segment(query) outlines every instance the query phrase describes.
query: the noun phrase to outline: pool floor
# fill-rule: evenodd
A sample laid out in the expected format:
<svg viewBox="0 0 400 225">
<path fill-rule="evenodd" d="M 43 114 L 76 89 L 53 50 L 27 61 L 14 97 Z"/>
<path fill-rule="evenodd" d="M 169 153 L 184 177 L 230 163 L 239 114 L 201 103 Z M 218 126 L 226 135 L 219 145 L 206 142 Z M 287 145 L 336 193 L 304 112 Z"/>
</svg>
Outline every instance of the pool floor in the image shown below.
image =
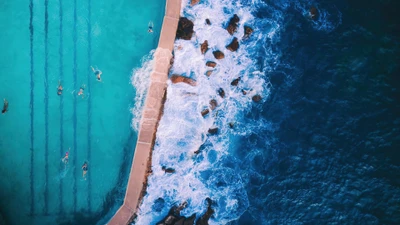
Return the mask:
<svg viewBox="0 0 400 225">
<path fill-rule="evenodd" d="M 3 34 L 0 38 L 0 98 L 6 98 L 9 103 L 9 109 L 7 113 L 0 115 L 0 156 L 2 160 L 0 167 L 0 224 L 103 224 L 121 204 L 133 154 L 137 135 L 130 125 L 132 117 L 130 110 L 133 105 L 134 89 L 130 83 L 131 70 L 140 65 L 140 59 L 156 47 L 165 3 L 155 0 L 143 1 L 85 1 L 81 0 L 65 1 L 32 0 L 28 1 L 15 1 L 1 1 L 0 6 L 0 28 Z M 100 69 L 103 73 L 101 82 L 97 81 L 90 66 Z M 82 175 L 82 164 L 88 162 L 88 172 L 85 179 Z M 154 21 L 154 32 L 150 34 L 147 31 L 148 21 Z M 67 151 L 69 152 L 69 163 L 65 166 L 61 160 Z M 62 95 L 57 95 L 57 89 L 60 82 L 63 87 Z M 77 96 L 80 87 L 84 87 L 84 95 Z"/>
</svg>

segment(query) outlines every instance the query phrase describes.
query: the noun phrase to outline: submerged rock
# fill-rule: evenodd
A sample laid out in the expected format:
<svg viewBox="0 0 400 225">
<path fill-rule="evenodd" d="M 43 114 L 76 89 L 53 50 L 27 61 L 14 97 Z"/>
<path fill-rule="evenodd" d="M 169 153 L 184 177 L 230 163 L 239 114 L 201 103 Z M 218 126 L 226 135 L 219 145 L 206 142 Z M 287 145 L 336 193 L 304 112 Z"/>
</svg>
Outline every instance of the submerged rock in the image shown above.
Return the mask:
<svg viewBox="0 0 400 225">
<path fill-rule="evenodd" d="M 205 21 L 207 25 L 211 25 L 211 23 L 209 19 L 206 19 Z"/>
<path fill-rule="evenodd" d="M 311 19 L 316 20 L 317 20 L 319 15 L 318 11 L 316 7 L 311 7 L 309 11 L 309 15 Z"/>
<path fill-rule="evenodd" d="M 225 29 L 227 30 L 229 34 L 233 35 L 236 31 L 238 26 L 238 21 L 239 23 L 240 19 L 235 13 L 234 15 L 230 20 L 228 24 L 228 27 Z"/>
<path fill-rule="evenodd" d="M 246 39 L 252 34 L 253 30 L 252 28 L 248 26 L 244 26 L 244 34 L 243 39 Z"/>
<path fill-rule="evenodd" d="M 216 59 L 223 59 L 224 57 L 224 53 L 219 50 L 215 50 L 217 51 L 213 51 L 213 54 Z"/>
<path fill-rule="evenodd" d="M 239 43 L 237 38 L 235 37 L 234 37 L 231 43 L 227 46 L 225 47 L 229 50 L 233 52 L 238 50 L 237 49 L 239 48 Z"/>
<path fill-rule="evenodd" d="M 210 67 L 214 67 L 213 68 L 217 65 L 215 62 L 211 61 L 207 61 L 206 64 L 206 66 Z"/>
<path fill-rule="evenodd" d="M 234 79 L 231 83 L 232 86 L 237 86 L 239 82 L 241 79 L 239 76 L 238 78 Z"/>
<path fill-rule="evenodd" d="M 217 101 L 214 99 L 210 100 L 210 104 L 209 102 L 211 110 L 214 110 L 218 105 Z"/>
<path fill-rule="evenodd" d="M 221 88 L 219 88 L 218 91 L 217 91 L 220 96 L 220 97 L 224 98 L 225 97 L 225 93 L 223 89 Z"/>
<path fill-rule="evenodd" d="M 200 0 L 191 0 L 191 6 L 195 5 L 195 4 L 199 3 Z"/>
<path fill-rule="evenodd" d="M 188 19 L 184 17 L 180 17 L 176 34 L 176 38 L 179 39 L 190 40 L 193 34 L 193 26 L 194 26 L 193 22 Z"/>
<path fill-rule="evenodd" d="M 182 76 L 175 74 L 173 74 L 170 79 L 173 84 L 178 83 L 183 82 L 192 86 L 196 86 L 197 84 L 198 83 L 194 80 L 190 78 Z"/>
<path fill-rule="evenodd" d="M 230 122 L 229 125 L 229 126 L 232 130 L 234 127 L 234 122 Z"/>
<path fill-rule="evenodd" d="M 201 53 L 204 54 L 207 52 L 208 48 L 208 42 L 206 39 L 201 45 Z"/>
<path fill-rule="evenodd" d="M 262 101 L 260 100 L 262 99 L 260 95 L 254 95 L 252 98 L 253 101 L 256 102 Z"/>
<path fill-rule="evenodd" d="M 182 221 L 186 221 L 186 218 L 180 215 L 180 212 L 186 207 L 187 203 L 185 202 L 178 206 L 173 206 L 170 210 L 167 216 L 161 221 L 156 224 L 159 225 L 177 225 L 177 222 L 183 220 L 181 219 L 185 219 Z"/>
<path fill-rule="evenodd" d="M 210 76 L 212 74 L 213 70 L 208 70 L 206 73 L 207 76 Z"/>
</svg>

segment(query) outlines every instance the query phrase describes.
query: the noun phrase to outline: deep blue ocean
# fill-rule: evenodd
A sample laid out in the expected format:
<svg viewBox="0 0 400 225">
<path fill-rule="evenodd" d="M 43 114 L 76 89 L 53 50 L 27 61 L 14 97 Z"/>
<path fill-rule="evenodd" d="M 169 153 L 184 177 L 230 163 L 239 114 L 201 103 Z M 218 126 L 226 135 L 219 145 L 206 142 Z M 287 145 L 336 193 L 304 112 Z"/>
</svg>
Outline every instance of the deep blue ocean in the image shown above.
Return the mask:
<svg viewBox="0 0 400 225">
<path fill-rule="evenodd" d="M 194 21 L 196 36 L 189 41 L 175 41 L 175 62 L 171 72 L 185 75 L 197 80 L 201 88 L 197 88 L 169 84 L 165 110 L 158 129 L 156 146 L 153 155 L 153 175 L 149 177 L 149 186 L 136 224 L 154 224 L 166 216 L 170 207 L 187 200 L 189 206 L 181 213 L 187 217 L 194 213 L 199 217 L 206 209 L 205 196 L 212 199 L 215 212 L 209 224 L 253 225 L 263 224 L 400 224 L 400 68 L 400 31 L 399 18 L 400 1 L 373 1 L 339 0 L 335 1 L 277 0 L 231 1 L 219 0 L 201 2 L 193 7 L 184 2 L 182 15 Z M 238 14 L 241 21 L 237 36 L 240 40 L 240 50 L 236 53 L 225 52 L 225 60 L 217 61 L 220 65 L 209 78 L 204 78 L 204 62 L 213 59 L 211 53 L 201 56 L 198 46 L 207 38 L 212 50 L 221 49 L 232 40 L 224 28 L 233 14 Z M 238 76 L 243 77 L 239 85 L 262 95 L 262 102 L 254 103 L 238 89 L 228 84 Z M 204 119 L 198 114 L 211 98 L 217 99 L 220 108 L 217 113 Z M 254 28 L 254 32 L 248 40 L 241 39 L 246 24 Z M 315 20 L 310 19 L 309 10 L 313 5 L 318 9 L 319 17 Z M 206 132 L 210 126 L 220 127 L 220 135 L 210 135 Z M 177 175 L 161 172 L 161 166 L 174 167 Z M 215 90 L 223 86 L 227 97 L 219 98 Z M 199 145 L 201 150 L 200 154 L 187 156 L 187 152 L 197 151 Z M 205 25 L 204 18 L 211 18 L 211 29 Z M 227 122 L 234 122 L 234 129 L 228 127 Z"/>
</svg>

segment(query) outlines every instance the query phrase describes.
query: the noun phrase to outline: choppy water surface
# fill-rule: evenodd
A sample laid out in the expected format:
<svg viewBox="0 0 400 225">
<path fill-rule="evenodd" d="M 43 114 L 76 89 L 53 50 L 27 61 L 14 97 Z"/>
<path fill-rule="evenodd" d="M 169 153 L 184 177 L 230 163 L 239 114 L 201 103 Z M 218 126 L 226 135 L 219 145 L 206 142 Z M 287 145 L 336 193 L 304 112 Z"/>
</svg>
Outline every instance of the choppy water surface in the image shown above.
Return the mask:
<svg viewBox="0 0 400 225">
<path fill-rule="evenodd" d="M 168 85 L 164 114 L 160 122 L 152 162 L 153 173 L 149 178 L 149 185 L 136 224 L 155 224 L 167 214 L 170 207 L 186 201 L 188 205 L 181 213 L 186 216 L 196 213 L 199 217 L 206 209 L 206 198 L 211 197 L 215 212 L 209 224 L 400 224 L 400 208 L 399 105 L 399 39 L 399 28 L 395 9 L 400 4 L 391 0 L 380 3 L 362 3 L 354 1 L 235 1 L 215 0 L 192 6 L 184 1 L 182 15 L 194 22 L 195 35 L 190 41 L 180 40 L 175 41 L 175 60 L 170 74 L 179 74 L 196 79 L 198 86 L 192 87 L 183 83 Z M 238 52 L 230 52 L 225 47 L 233 38 L 225 29 L 229 20 L 236 13 L 240 19 L 238 31 L 234 35 L 241 42 Z M 208 107 L 210 99 L 218 101 L 218 107 L 204 118 L 199 112 Z M 308 11 L 312 5 L 318 7 L 319 17 L 316 21 L 309 18 Z M 215 61 L 218 65 L 209 77 L 204 74 L 210 69 L 205 66 L 206 61 Z M 249 39 L 243 41 L 244 25 L 252 27 L 254 32 Z M 204 56 L 200 51 L 200 44 L 207 39 L 210 49 Z M 225 59 L 216 60 L 211 52 L 218 49 L 225 53 Z M 218 135 L 208 134 L 209 127 L 219 127 Z M 162 166 L 174 168 L 175 174 L 164 173 Z M 262 96 L 261 102 L 255 104 L 251 97 L 257 94 Z M 238 87 L 231 86 L 231 82 L 241 76 Z M 225 97 L 221 98 L 216 91 L 220 88 L 224 89 Z M 205 24 L 207 17 L 212 22 L 211 27 Z M 147 70 L 150 60 L 141 70 Z M 234 128 L 229 127 L 229 122 L 234 122 Z M 243 96 L 242 89 L 250 92 Z"/>
</svg>

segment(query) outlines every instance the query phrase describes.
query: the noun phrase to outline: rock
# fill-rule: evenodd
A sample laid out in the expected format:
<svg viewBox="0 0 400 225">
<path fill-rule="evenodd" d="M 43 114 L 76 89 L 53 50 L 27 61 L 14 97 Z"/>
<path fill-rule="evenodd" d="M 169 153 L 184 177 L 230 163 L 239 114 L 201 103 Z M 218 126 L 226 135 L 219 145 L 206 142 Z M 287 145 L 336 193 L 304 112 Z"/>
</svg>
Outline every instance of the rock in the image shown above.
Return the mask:
<svg viewBox="0 0 400 225">
<path fill-rule="evenodd" d="M 249 92 L 243 89 L 242 92 L 243 95 L 245 95 Z"/>
<path fill-rule="evenodd" d="M 217 101 L 214 99 L 210 100 L 210 104 L 209 102 L 211 110 L 214 110 L 218 105 Z"/>
<path fill-rule="evenodd" d="M 208 131 L 209 134 L 213 135 L 218 133 L 218 128 L 210 128 Z"/>
<path fill-rule="evenodd" d="M 191 215 L 189 218 L 186 218 L 183 224 L 184 225 L 194 225 L 195 220 L 196 218 L 196 214 Z"/>
<path fill-rule="evenodd" d="M 217 64 L 216 63 L 211 61 L 207 61 L 206 64 L 206 66 L 210 67 L 214 67 L 212 68 L 216 67 Z"/>
<path fill-rule="evenodd" d="M 231 129 L 234 128 L 234 122 L 230 122 L 229 125 L 229 126 Z"/>
<path fill-rule="evenodd" d="M 172 168 L 168 168 L 164 166 L 162 166 L 162 170 L 166 173 L 174 173 L 175 171 L 176 170 Z"/>
<path fill-rule="evenodd" d="M 223 59 L 224 57 L 224 53 L 218 50 L 214 51 L 213 50 L 213 54 L 216 59 Z"/>
<path fill-rule="evenodd" d="M 208 70 L 206 73 L 207 76 L 210 76 L 212 74 L 213 70 Z"/>
<path fill-rule="evenodd" d="M 239 48 L 239 43 L 237 38 L 235 37 L 234 37 L 231 43 L 227 46 L 225 47 L 229 50 L 233 52 L 238 50 L 237 49 Z"/>
<path fill-rule="evenodd" d="M 262 101 L 260 100 L 262 99 L 260 95 L 254 95 L 252 98 L 253 101 L 256 102 Z"/>
<path fill-rule="evenodd" d="M 196 81 L 190 78 L 182 76 L 175 74 L 173 74 L 170 79 L 172 83 L 176 83 L 183 82 L 188 84 L 192 86 L 196 86 L 197 85 Z"/>
<path fill-rule="evenodd" d="M 209 109 L 205 109 L 201 111 L 201 114 L 203 117 L 209 113 Z"/>
<path fill-rule="evenodd" d="M 208 221 L 214 213 L 214 211 L 211 207 L 212 201 L 210 198 L 207 198 L 206 200 L 208 204 L 208 207 L 206 212 L 197 220 L 196 225 L 208 225 Z"/>
<path fill-rule="evenodd" d="M 240 19 L 235 13 L 234 15 L 230 20 L 228 24 L 228 27 L 226 28 L 229 34 L 233 35 L 236 31 L 238 26 L 238 21 L 239 23 Z"/>
<path fill-rule="evenodd" d="M 175 216 L 171 215 L 166 218 L 164 223 L 167 225 L 173 225 L 174 223 L 177 219 Z"/>
<path fill-rule="evenodd" d="M 180 17 L 176 34 L 176 38 L 179 39 L 190 40 L 193 34 L 193 26 L 194 26 L 193 22 L 188 19 L 184 17 Z"/>
<path fill-rule="evenodd" d="M 217 91 L 220 96 L 220 97 L 224 98 L 225 97 L 225 93 L 223 89 L 221 88 L 219 88 L 218 91 Z"/>
<path fill-rule="evenodd" d="M 206 19 L 205 21 L 207 25 L 211 25 L 211 23 L 209 19 Z"/>
<path fill-rule="evenodd" d="M 318 11 L 316 7 L 311 7 L 309 11 L 309 16 L 312 18 L 310 19 L 317 20 L 319 15 Z"/>
<path fill-rule="evenodd" d="M 195 4 L 199 3 L 200 0 L 191 0 L 191 6 L 195 5 Z"/>
<path fill-rule="evenodd" d="M 208 48 L 208 42 L 206 39 L 201 45 L 201 53 L 204 54 L 207 52 Z"/>
<path fill-rule="evenodd" d="M 239 76 L 238 78 L 234 79 L 231 83 L 232 86 L 237 86 L 239 82 L 241 79 Z"/>
<path fill-rule="evenodd" d="M 246 39 L 252 34 L 253 30 L 252 28 L 248 26 L 244 26 L 244 34 L 243 39 Z"/>
</svg>

